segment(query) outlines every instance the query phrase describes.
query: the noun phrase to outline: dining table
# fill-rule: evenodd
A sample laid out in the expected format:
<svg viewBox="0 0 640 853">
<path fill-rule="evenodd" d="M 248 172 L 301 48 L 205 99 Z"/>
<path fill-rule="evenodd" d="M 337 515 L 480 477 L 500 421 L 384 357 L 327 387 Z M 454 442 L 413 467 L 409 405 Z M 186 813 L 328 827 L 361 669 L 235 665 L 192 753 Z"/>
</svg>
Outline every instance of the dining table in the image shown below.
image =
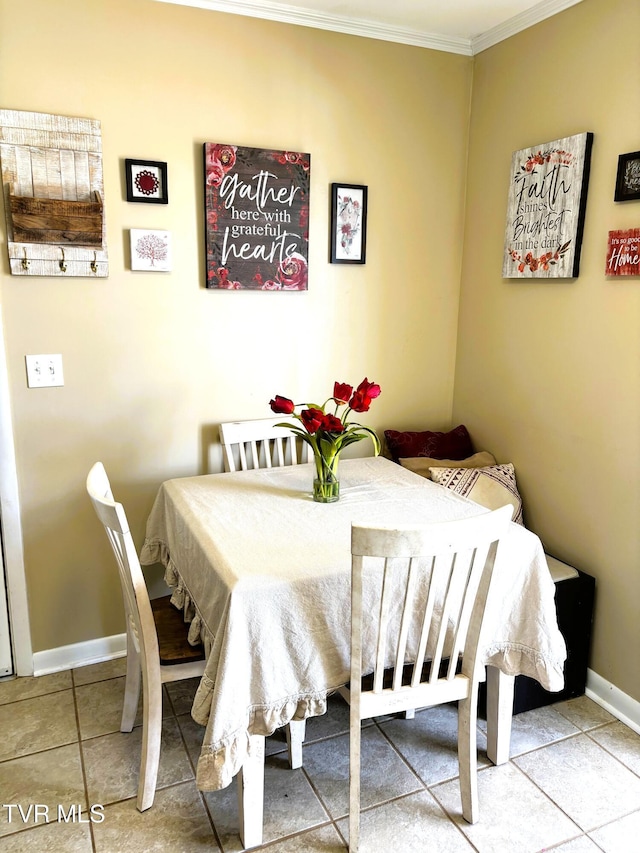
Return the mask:
<svg viewBox="0 0 640 853">
<path fill-rule="evenodd" d="M 205 644 L 206 667 L 194 698 L 191 715 L 205 730 L 195 778 L 200 791 L 220 790 L 264 760 L 264 737 L 289 723 L 324 714 L 328 696 L 349 680 L 351 528 L 354 523 L 394 526 L 458 519 L 488 511 L 482 506 L 381 456 L 340 460 L 340 500 L 330 504 L 312 500 L 313 463 L 175 478 L 161 483 L 148 519 L 140 560 L 143 565 L 163 564 L 173 603 L 184 611 L 191 641 Z M 500 545 L 487 607 L 481 653 L 487 676 L 487 754 L 495 764 L 508 760 L 514 677 L 521 673 L 537 680 L 546 690 L 561 691 L 566 647 L 557 625 L 553 584 L 540 538 L 514 521 Z M 244 846 L 260 843 L 262 812 L 259 831 L 255 826 Z M 257 769 L 257 790 L 263 784 Z"/>
</svg>

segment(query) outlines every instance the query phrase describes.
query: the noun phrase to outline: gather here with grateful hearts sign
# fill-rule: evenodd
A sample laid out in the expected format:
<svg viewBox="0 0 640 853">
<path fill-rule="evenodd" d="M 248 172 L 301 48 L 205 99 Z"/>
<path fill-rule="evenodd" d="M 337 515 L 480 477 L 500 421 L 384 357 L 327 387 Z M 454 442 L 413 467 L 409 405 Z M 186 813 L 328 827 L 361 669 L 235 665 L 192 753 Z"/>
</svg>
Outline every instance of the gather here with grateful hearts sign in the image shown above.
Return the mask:
<svg viewBox="0 0 640 853">
<path fill-rule="evenodd" d="M 207 288 L 233 290 L 308 290 L 308 242 L 310 155 L 297 152 L 251 148 L 226 144 L 204 143 L 204 149 Z"/>
</svg>

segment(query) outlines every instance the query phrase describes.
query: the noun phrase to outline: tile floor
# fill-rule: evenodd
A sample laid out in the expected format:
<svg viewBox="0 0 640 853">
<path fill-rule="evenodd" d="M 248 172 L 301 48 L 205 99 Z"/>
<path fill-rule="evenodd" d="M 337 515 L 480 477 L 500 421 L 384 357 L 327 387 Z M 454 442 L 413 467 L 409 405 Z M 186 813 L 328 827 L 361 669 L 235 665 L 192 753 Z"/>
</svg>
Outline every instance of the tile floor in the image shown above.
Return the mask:
<svg viewBox="0 0 640 853">
<path fill-rule="evenodd" d="M 363 734 L 362 853 L 471 853 L 531 853 L 552 849 L 564 853 L 629 853 L 640 848 L 640 737 L 584 696 L 514 717 L 511 762 L 497 768 L 487 763 L 483 721 L 478 725 L 480 822 L 471 827 L 461 819 L 455 745 L 456 713 L 452 706 L 418 712 L 414 720 L 387 718 L 369 722 Z M 124 677 L 124 661 L 119 660 L 52 675 L 0 681 L 0 853 L 120 853 L 240 851 L 235 784 L 223 791 L 201 795 L 194 785 L 194 769 L 203 730 L 191 720 L 189 711 L 195 684 L 187 681 L 165 687 L 163 749 L 154 808 L 140 815 L 135 807 L 141 729 L 125 734 L 118 732 Z M 303 770 L 288 770 L 284 738 L 278 733 L 268 739 L 265 791 L 264 844 L 271 853 L 332 853 L 345 850 L 348 759 L 348 708 L 336 697 L 325 716 L 308 721 Z"/>
</svg>

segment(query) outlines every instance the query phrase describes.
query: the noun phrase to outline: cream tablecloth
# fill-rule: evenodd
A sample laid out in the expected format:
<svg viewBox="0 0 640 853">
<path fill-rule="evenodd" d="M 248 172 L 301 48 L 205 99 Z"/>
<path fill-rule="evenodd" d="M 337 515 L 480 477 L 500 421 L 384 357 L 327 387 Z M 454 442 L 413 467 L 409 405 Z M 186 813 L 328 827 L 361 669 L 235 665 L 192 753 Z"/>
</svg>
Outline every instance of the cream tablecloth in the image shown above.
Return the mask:
<svg viewBox="0 0 640 853">
<path fill-rule="evenodd" d="M 227 787 L 245 760 L 249 734 L 269 734 L 289 721 L 322 714 L 326 709 L 326 694 L 349 680 L 350 532 L 352 522 L 395 524 L 459 518 L 483 511 L 478 505 L 383 458 L 341 460 L 341 501 L 322 505 L 311 500 L 312 465 L 171 479 L 161 486 L 149 518 L 141 559 L 142 564 L 163 563 L 174 600 L 191 622 L 191 635 L 204 641 L 208 663 L 193 705 L 192 717 L 206 727 L 196 780 L 201 791 Z M 513 523 L 499 555 L 491 598 L 483 660 L 510 675 L 525 674 L 537 679 L 547 690 L 562 690 L 565 643 L 557 627 L 553 585 L 539 538 L 521 526 Z"/>
</svg>

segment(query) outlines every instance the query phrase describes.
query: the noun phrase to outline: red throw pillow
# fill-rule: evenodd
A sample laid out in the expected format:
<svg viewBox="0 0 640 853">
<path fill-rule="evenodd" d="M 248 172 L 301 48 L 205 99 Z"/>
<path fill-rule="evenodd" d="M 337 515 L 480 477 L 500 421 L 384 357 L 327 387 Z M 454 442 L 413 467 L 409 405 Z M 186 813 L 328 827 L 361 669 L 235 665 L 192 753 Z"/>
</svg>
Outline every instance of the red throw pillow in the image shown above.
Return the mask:
<svg viewBox="0 0 640 853">
<path fill-rule="evenodd" d="M 387 446 L 392 457 L 397 462 L 400 458 L 415 457 L 429 457 L 440 459 L 462 460 L 470 456 L 474 453 L 470 436 L 467 429 L 463 424 L 447 432 L 439 432 L 429 431 L 413 432 L 390 430 L 384 431 Z"/>
</svg>

